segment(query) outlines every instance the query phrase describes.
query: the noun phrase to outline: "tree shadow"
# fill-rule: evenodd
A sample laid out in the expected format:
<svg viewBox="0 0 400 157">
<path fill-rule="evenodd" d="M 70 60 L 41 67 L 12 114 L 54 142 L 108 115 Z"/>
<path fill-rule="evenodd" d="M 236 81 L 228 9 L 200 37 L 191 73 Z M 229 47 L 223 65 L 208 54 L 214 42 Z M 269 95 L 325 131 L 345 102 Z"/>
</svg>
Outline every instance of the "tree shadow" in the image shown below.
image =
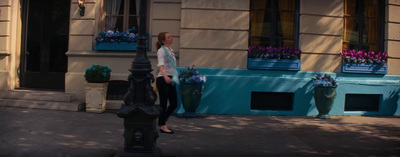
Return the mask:
<svg viewBox="0 0 400 157">
<path fill-rule="evenodd" d="M 398 124 L 399 117 L 353 117 L 349 118 L 341 116 L 333 116 L 332 119 L 322 120 L 316 118 L 304 117 L 280 117 L 276 116 L 278 122 L 287 127 L 290 132 L 306 144 L 316 150 L 320 154 L 324 156 L 398 156 L 400 152 L 400 135 L 399 131 L 400 127 Z M 396 118 L 394 119 L 388 121 L 388 118 Z"/>
<path fill-rule="evenodd" d="M 399 108 L 398 110 L 400 94 L 400 89 L 396 90 L 390 92 L 388 97 L 387 98 L 383 100 L 383 104 L 387 105 L 389 107 L 385 107 L 386 111 L 384 111 L 384 114 L 391 115 L 398 115 L 400 111 L 399 112 Z"/>
</svg>

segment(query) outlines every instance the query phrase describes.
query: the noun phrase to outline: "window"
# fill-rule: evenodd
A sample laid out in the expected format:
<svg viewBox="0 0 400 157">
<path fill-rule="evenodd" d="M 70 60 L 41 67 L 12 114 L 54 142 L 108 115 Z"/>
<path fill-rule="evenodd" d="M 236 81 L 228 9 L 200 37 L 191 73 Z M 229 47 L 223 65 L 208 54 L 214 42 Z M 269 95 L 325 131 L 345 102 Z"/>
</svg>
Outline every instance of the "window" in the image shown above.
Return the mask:
<svg viewBox="0 0 400 157">
<path fill-rule="evenodd" d="M 298 47 L 298 36 L 299 6 L 299 0 L 252 0 L 251 2 L 250 37 L 250 45 L 257 45 L 272 46 L 276 47 L 281 46 Z"/>
<path fill-rule="evenodd" d="M 276 92 L 251 92 L 251 109 L 254 110 L 293 110 L 293 105 L 294 93 Z"/>
<path fill-rule="evenodd" d="M 346 94 L 345 97 L 345 111 L 379 111 L 379 105 L 381 100 L 382 94 Z"/>
<path fill-rule="evenodd" d="M 384 1 L 380 0 L 345 0 L 344 18 L 343 47 L 344 50 L 355 49 L 359 50 L 368 51 L 380 52 L 384 51 L 384 19 L 385 15 L 384 8 Z"/>
<path fill-rule="evenodd" d="M 105 14 L 104 31 L 111 30 L 125 31 L 133 27 L 137 28 L 138 30 L 139 20 L 139 16 L 140 0 L 105 0 L 105 5 L 104 10 L 105 8 Z"/>
</svg>

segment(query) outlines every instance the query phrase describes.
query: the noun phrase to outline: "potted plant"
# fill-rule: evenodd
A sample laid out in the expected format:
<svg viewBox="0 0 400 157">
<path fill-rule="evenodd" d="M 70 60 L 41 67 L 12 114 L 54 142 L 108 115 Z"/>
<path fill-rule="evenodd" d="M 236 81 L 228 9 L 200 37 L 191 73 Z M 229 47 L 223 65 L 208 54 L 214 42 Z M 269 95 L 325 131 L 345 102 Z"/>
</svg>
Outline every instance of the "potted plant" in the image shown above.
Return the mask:
<svg viewBox="0 0 400 157">
<path fill-rule="evenodd" d="M 206 83 L 206 77 L 201 74 L 200 72 L 195 69 L 194 70 L 194 66 L 190 67 L 189 66 L 185 69 L 180 71 L 179 74 L 179 79 L 180 85 L 179 87 L 182 104 L 184 109 L 185 109 L 185 113 L 181 116 L 186 117 L 197 117 L 196 113 L 195 113 L 200 103 L 204 86 L 205 81 Z"/>
<path fill-rule="evenodd" d="M 98 37 L 96 37 L 95 41 L 96 41 L 95 45 L 95 49 L 98 50 L 128 50 L 133 51 L 137 50 L 137 42 L 136 44 L 139 35 L 136 31 L 135 27 L 132 28 L 127 30 L 123 32 L 119 32 L 118 29 L 110 30 L 109 30 L 105 32 L 100 32 Z M 149 36 L 147 32 L 145 36 Z"/>
<path fill-rule="evenodd" d="M 336 97 L 336 88 L 339 84 L 336 82 L 336 78 L 332 78 L 331 76 L 326 74 L 322 75 L 323 74 L 317 74 L 314 78 L 310 78 L 313 80 L 314 92 L 314 97 L 316 106 L 319 113 L 316 118 L 324 119 L 328 119 L 330 118 L 329 113 L 332 108 L 334 101 Z"/>
<path fill-rule="evenodd" d="M 258 46 L 254 45 L 256 46 L 250 46 L 248 49 L 248 69 L 257 69 L 280 70 L 292 70 L 296 71 L 300 70 L 300 57 L 301 51 L 293 47 L 281 46 L 283 47 L 262 46 Z"/>
<path fill-rule="evenodd" d="M 107 66 L 97 65 L 93 64 L 92 66 L 86 69 L 84 77 L 87 82 L 85 84 L 85 89 L 86 95 L 85 93 L 86 107 L 86 112 L 103 113 L 106 109 L 106 96 L 107 92 L 108 82 L 110 79 L 111 72 L 112 70 Z"/>
<path fill-rule="evenodd" d="M 353 50 L 343 50 L 340 54 L 342 57 L 342 72 L 347 73 L 357 73 L 378 74 L 386 74 L 387 72 L 387 62 L 388 54 L 385 52 L 378 52 L 378 53 L 371 51 L 368 52 L 359 50 L 351 49 Z"/>
</svg>

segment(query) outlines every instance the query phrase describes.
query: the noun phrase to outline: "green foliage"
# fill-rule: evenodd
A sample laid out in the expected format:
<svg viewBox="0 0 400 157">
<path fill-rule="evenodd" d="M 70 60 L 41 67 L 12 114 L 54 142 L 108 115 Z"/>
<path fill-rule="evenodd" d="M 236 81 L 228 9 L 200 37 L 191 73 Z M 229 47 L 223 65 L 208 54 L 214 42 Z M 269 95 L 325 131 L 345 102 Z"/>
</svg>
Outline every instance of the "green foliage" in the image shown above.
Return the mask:
<svg viewBox="0 0 400 157">
<path fill-rule="evenodd" d="M 92 64 L 92 67 L 86 69 L 85 74 L 84 76 L 87 82 L 92 83 L 104 83 L 109 81 L 110 79 L 111 71 L 112 71 L 108 66 L 104 66 Z"/>
</svg>

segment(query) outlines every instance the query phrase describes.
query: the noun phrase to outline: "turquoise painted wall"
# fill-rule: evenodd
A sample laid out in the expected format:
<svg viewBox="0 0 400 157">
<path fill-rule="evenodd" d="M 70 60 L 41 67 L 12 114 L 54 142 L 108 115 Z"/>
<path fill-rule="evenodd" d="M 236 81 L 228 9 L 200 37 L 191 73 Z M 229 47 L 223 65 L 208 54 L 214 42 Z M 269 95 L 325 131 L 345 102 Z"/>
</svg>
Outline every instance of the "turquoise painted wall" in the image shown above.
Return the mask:
<svg viewBox="0 0 400 157">
<path fill-rule="evenodd" d="M 200 106 L 197 110 L 197 113 L 217 114 L 252 114 L 275 115 L 318 115 L 313 96 L 313 87 L 311 79 L 319 72 L 289 71 L 274 71 L 258 70 L 236 69 L 225 69 L 195 68 L 207 77 Z M 400 115 L 400 111 L 399 107 L 400 101 L 400 75 L 379 75 L 357 74 L 331 73 L 326 73 L 338 78 L 337 81 L 340 85 L 337 88 L 337 95 L 332 109 L 329 115 Z M 289 92 L 294 93 L 293 109 L 289 111 L 285 110 L 251 110 L 251 91 L 262 92 Z M 378 112 L 354 111 L 344 111 L 345 99 L 345 94 L 382 94 Z M 176 113 L 183 113 L 184 111 L 180 103 Z"/>
</svg>

